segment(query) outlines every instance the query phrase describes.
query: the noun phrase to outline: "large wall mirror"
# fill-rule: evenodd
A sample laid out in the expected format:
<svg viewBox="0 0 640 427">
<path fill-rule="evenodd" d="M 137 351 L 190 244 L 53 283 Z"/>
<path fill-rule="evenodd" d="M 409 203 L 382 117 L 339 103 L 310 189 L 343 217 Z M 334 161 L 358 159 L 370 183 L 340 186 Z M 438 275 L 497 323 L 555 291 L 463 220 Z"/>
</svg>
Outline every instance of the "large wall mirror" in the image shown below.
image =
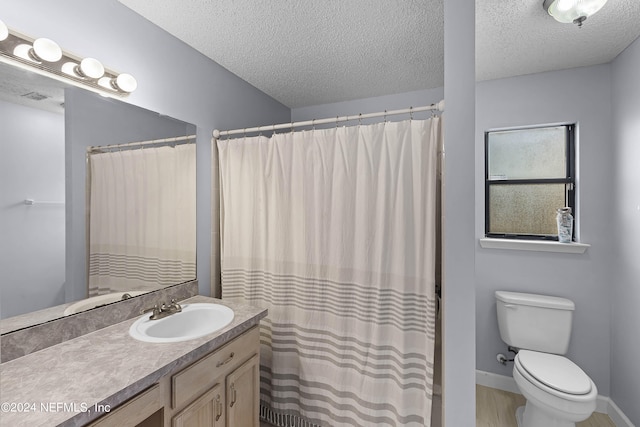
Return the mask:
<svg viewBox="0 0 640 427">
<path fill-rule="evenodd" d="M 0 236 L 0 323 L 3 334 L 115 301 L 132 296 L 195 279 L 196 224 L 195 211 L 195 125 L 80 89 L 4 64 L 0 64 L 0 132 L 2 143 L 0 162 Z M 149 141 L 133 146 L 104 148 L 110 146 Z M 88 147 L 99 147 L 89 153 Z"/>
</svg>

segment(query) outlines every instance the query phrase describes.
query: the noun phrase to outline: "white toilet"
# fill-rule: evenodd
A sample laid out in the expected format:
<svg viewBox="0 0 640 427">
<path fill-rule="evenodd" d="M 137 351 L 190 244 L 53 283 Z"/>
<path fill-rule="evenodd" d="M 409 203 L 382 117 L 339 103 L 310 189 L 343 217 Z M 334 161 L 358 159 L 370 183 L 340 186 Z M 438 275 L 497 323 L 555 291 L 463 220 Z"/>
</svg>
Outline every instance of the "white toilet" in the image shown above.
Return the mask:
<svg viewBox="0 0 640 427">
<path fill-rule="evenodd" d="M 566 353 L 569 343 L 572 324 L 572 317 L 575 306 L 571 300 L 555 297 L 514 292 L 496 291 L 498 325 L 502 340 L 508 345 L 519 349 L 514 361 L 513 377 L 519 389 L 526 400 L 526 406 L 518 408 L 516 415 L 519 427 L 575 427 L 575 423 L 587 419 L 596 408 L 597 389 L 592 380 L 574 363 L 561 355 Z"/>
</svg>

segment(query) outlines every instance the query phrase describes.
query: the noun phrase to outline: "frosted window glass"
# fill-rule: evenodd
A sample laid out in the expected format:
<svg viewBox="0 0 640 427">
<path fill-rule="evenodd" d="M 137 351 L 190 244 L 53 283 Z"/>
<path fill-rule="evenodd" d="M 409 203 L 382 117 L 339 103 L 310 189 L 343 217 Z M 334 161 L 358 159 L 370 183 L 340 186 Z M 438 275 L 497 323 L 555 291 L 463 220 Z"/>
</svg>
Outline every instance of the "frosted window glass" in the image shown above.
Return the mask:
<svg viewBox="0 0 640 427">
<path fill-rule="evenodd" d="M 556 212 L 558 208 L 565 206 L 565 184 L 535 184 L 505 185 L 495 184 L 490 187 L 489 202 L 489 209 L 490 215 L 488 232 L 494 233 L 549 235 L 557 235 Z"/>
<path fill-rule="evenodd" d="M 488 168 L 489 180 L 519 179 L 566 178 L 566 127 L 555 127 L 492 132 L 488 134 Z"/>
</svg>

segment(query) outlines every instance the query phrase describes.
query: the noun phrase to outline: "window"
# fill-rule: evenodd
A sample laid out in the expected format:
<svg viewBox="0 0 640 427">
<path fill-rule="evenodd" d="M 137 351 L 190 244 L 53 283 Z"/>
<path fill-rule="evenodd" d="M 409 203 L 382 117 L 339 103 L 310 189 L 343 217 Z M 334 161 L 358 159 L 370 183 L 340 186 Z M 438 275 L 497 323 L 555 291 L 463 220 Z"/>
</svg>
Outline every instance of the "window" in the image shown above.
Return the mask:
<svg viewBox="0 0 640 427">
<path fill-rule="evenodd" d="M 557 240 L 556 210 L 566 206 L 571 207 L 575 219 L 575 160 L 574 125 L 562 125 L 508 130 L 487 131 L 485 135 L 485 231 L 487 237 L 503 238 Z"/>
</svg>

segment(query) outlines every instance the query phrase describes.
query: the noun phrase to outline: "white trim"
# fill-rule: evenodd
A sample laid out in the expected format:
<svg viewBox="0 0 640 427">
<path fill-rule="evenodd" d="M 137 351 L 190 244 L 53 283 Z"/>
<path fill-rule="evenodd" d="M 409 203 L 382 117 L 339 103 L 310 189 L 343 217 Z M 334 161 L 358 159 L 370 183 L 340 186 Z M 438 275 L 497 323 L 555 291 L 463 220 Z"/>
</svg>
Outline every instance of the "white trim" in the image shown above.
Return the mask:
<svg viewBox="0 0 640 427">
<path fill-rule="evenodd" d="M 526 250 L 530 251 L 547 252 L 572 253 L 583 253 L 592 245 L 588 244 L 574 242 L 570 243 L 561 243 L 554 241 L 522 240 L 518 239 L 484 238 L 480 238 L 479 243 L 482 248 L 497 249 Z"/>
<path fill-rule="evenodd" d="M 494 373 L 476 370 L 476 384 L 488 387 L 510 392 L 518 394 L 521 394 L 513 377 L 496 374 Z"/>
<path fill-rule="evenodd" d="M 609 398 L 605 398 L 608 404 L 607 413 L 616 426 L 617 427 L 634 427 L 634 425 L 631 421 L 613 401 Z"/>
<path fill-rule="evenodd" d="M 476 384 L 504 391 L 521 394 L 513 377 L 493 373 L 484 371 L 476 370 Z M 636 427 L 629 419 L 609 397 L 598 395 L 596 403 L 596 412 L 607 414 L 617 427 Z"/>
</svg>

